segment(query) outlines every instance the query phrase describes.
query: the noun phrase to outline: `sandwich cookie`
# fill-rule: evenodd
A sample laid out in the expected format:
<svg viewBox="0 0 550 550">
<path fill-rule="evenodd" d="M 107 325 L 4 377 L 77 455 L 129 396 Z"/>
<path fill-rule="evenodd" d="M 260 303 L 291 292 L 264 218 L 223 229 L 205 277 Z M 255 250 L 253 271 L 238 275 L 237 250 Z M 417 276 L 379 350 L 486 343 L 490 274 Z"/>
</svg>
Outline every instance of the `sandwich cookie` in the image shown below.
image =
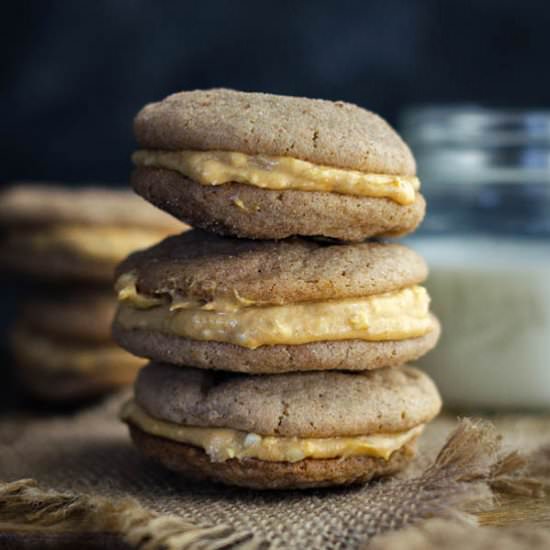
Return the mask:
<svg viewBox="0 0 550 550">
<path fill-rule="evenodd" d="M 129 354 L 112 343 L 106 342 L 101 344 L 60 338 L 57 334 L 41 332 L 20 321 L 13 331 L 11 341 L 11 349 L 19 377 L 29 392 L 40 398 L 56 401 L 73 401 L 93 397 L 132 384 L 139 369 L 143 364 L 142 360 Z"/>
<path fill-rule="evenodd" d="M 134 443 L 147 456 L 157 460 L 167 467 L 195 479 L 205 478 L 231 485 L 261 489 L 305 488 L 352 484 L 395 473 L 403 468 L 414 455 L 415 443 L 425 424 L 436 416 L 441 406 L 439 394 L 428 376 L 413 368 L 405 367 L 355 373 L 333 372 L 254 376 L 206 371 L 152 363 L 140 371 L 135 386 L 135 398 L 123 407 L 122 418 L 129 426 Z"/>
<path fill-rule="evenodd" d="M 259 239 L 279 239 L 295 235 L 327 237 L 350 241 L 360 241 L 376 235 L 401 235 L 413 231 L 423 219 L 425 208 L 413 156 L 398 134 L 381 118 L 373 113 L 348 103 L 218 89 L 203 91 L 181 92 L 145 106 L 137 115 L 133 126 L 140 149 L 132 155 L 136 168 L 131 179 L 134 189 L 147 200 L 193 226 L 225 235 Z"/>
<path fill-rule="evenodd" d="M 3 236 L 0 240 L 0 262 L 10 270 L 27 275 L 56 280 L 71 280 L 95 282 L 110 282 L 117 263 L 134 250 L 149 246 L 170 234 L 181 232 L 186 227 L 170 216 L 154 208 L 130 192 L 97 188 L 67 188 L 29 184 L 17 184 L 0 193 L 0 226 Z"/>
<path fill-rule="evenodd" d="M 406 247 L 395 244 L 365 243 L 337 245 L 297 238 L 284 241 L 263 241 L 223 238 L 194 229 L 180 236 L 168 238 L 152 248 L 133 254 L 118 267 L 116 287 L 120 303 L 113 327 L 114 338 L 123 347 L 134 354 L 162 362 L 194 367 L 253 373 L 274 373 L 331 369 L 364 370 L 400 365 L 423 355 L 435 345 L 440 331 L 438 321 L 429 313 L 429 296 L 420 284 L 426 278 L 427 268 L 421 257 Z"/>
<path fill-rule="evenodd" d="M 33 332 L 45 333 L 54 338 L 82 342 L 102 344 L 112 341 L 111 332 L 112 321 L 116 312 L 117 302 L 112 291 L 97 288 L 77 287 L 73 287 L 69 290 L 65 291 L 59 288 L 49 289 L 48 297 L 44 294 L 34 295 L 28 298 L 26 303 L 21 306 L 20 320 Z"/>
</svg>

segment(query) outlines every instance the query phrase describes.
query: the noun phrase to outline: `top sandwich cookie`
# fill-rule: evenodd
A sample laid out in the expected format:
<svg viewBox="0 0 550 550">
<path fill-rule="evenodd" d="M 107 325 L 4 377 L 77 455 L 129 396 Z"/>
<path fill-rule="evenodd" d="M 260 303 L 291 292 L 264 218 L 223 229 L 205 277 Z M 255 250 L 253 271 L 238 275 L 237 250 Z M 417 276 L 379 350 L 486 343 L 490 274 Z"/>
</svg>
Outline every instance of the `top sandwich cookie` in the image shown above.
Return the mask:
<svg viewBox="0 0 550 550">
<path fill-rule="evenodd" d="M 69 188 L 22 183 L 8 188 L 0 194 L 0 227 L 2 231 L 0 242 L 0 263 L 18 273 L 50 279 L 73 280 L 89 282 L 111 282 L 116 265 L 131 252 L 154 244 L 168 235 L 180 232 L 186 228 L 182 223 L 148 204 L 131 192 L 94 187 Z"/>
<path fill-rule="evenodd" d="M 154 204 L 196 227 L 231 236 L 260 239 L 279 239 L 291 236 L 321 236 L 357 242 L 371 236 L 405 234 L 415 229 L 424 216 L 425 204 L 420 192 L 414 159 L 408 147 L 388 124 L 375 114 L 348 103 L 218 89 L 203 91 L 182 92 L 145 106 L 135 119 L 134 130 L 140 149 L 132 156 L 136 168 L 132 176 L 132 184 L 138 193 Z"/>
<path fill-rule="evenodd" d="M 113 325 L 115 339 L 132 353 L 162 362 L 204 368 L 254 373 L 270 373 L 332 369 L 363 370 L 399 365 L 418 358 L 434 346 L 439 334 L 439 325 L 429 311 L 429 296 L 420 284 L 426 278 L 427 268 L 422 258 L 406 247 L 395 244 L 364 243 L 336 245 L 298 238 L 282 241 L 264 241 L 222 238 L 197 230 L 165 240 L 152 248 L 133 254 L 118 267 L 116 288 L 121 303 Z"/>
</svg>

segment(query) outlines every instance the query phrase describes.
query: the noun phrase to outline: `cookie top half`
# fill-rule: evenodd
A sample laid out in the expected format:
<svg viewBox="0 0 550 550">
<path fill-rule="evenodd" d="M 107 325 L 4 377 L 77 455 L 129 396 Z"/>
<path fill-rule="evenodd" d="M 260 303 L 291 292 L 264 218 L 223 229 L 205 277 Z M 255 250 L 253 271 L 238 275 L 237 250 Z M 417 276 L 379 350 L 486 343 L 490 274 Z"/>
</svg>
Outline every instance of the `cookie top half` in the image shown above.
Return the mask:
<svg viewBox="0 0 550 550">
<path fill-rule="evenodd" d="M 135 118 L 134 131 L 139 145 L 144 149 L 238 151 L 246 154 L 291 157 L 318 164 L 373 173 L 412 176 L 416 173 L 415 161 L 408 147 L 390 125 L 379 116 L 355 105 L 345 102 L 257 93 L 240 92 L 227 89 L 214 89 L 181 92 L 171 95 L 159 102 L 147 104 Z"/>
<path fill-rule="evenodd" d="M 439 412 L 441 401 L 435 385 L 427 375 L 413 368 L 405 367 L 357 373 L 332 372 L 314 373 L 297 373 L 256 376 L 206 371 L 160 364 L 151 364 L 141 371 L 135 385 L 136 402 L 153 417 L 180 425 L 227 428 L 265 435 L 311 437 L 351 436 L 405 431 L 429 421 Z"/>
<path fill-rule="evenodd" d="M 128 226 L 171 230 L 172 232 L 182 230 L 182 223 L 171 216 L 152 206 L 129 190 L 113 189 L 96 186 L 69 187 L 56 184 L 21 182 L 9 186 L 0 193 L 0 225 L 6 227 L 25 227 L 58 225 L 62 224 L 123 227 Z"/>
<path fill-rule="evenodd" d="M 141 295 L 151 298 L 168 298 L 172 301 L 186 299 L 207 302 L 222 299 L 240 300 L 242 305 L 253 303 L 283 304 L 306 301 L 331 300 L 384 293 L 421 283 L 427 277 L 427 266 L 423 259 L 412 250 L 402 245 L 377 243 L 338 244 L 298 238 L 282 241 L 263 241 L 223 238 L 198 230 L 192 230 L 178 236 L 168 238 L 157 245 L 129 256 L 117 269 L 119 291 L 129 284 Z"/>
</svg>

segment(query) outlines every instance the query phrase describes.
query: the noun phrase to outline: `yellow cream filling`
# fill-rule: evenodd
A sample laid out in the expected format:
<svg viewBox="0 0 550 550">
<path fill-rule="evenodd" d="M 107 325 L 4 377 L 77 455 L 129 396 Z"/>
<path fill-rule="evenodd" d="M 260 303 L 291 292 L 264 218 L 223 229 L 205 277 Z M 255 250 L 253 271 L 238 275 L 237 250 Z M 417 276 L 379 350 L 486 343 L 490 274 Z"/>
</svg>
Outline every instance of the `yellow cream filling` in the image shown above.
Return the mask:
<svg viewBox="0 0 550 550">
<path fill-rule="evenodd" d="M 297 158 L 262 155 L 249 155 L 237 152 L 221 151 L 177 151 L 139 150 L 133 154 L 132 159 L 135 165 L 140 166 L 170 169 L 178 172 L 201 184 L 214 186 L 232 182 L 236 182 L 266 189 L 277 190 L 323 191 L 355 196 L 366 197 L 387 198 L 403 205 L 412 204 L 415 200 L 415 195 L 421 186 L 418 177 L 368 173 L 314 164 Z"/>
<path fill-rule="evenodd" d="M 136 286 L 136 278 L 135 273 L 131 272 L 120 275 L 115 284 L 115 289 L 119 302 L 125 302 L 131 304 L 134 308 L 145 309 L 163 304 L 164 300 L 157 298 L 149 297 L 138 292 Z"/>
<path fill-rule="evenodd" d="M 392 454 L 421 434 L 425 425 L 420 425 L 403 432 L 387 434 L 378 434 L 344 437 L 310 438 L 265 436 L 232 429 L 185 426 L 153 418 L 134 401 L 130 401 L 122 408 L 121 419 L 137 427 L 148 434 L 191 445 L 203 449 L 213 462 L 221 462 L 234 458 L 239 459 L 250 458 L 273 462 L 297 462 L 307 458 L 318 459 L 344 458 L 354 456 L 371 456 L 388 460 Z"/>
<path fill-rule="evenodd" d="M 133 227 L 111 226 L 61 225 L 53 225 L 35 232 L 14 237 L 30 244 L 33 248 L 47 251 L 62 248 L 72 250 L 82 256 L 97 259 L 113 261 L 120 261 L 135 250 L 147 247 L 157 243 L 167 235 L 166 231 Z"/>
<path fill-rule="evenodd" d="M 153 330 L 194 340 L 213 341 L 233 344 L 252 349 L 262 346 L 280 344 L 295 345 L 313 342 L 358 339 L 370 341 L 399 340 L 424 335 L 433 328 L 429 310 L 429 297 L 424 287 L 412 286 L 396 291 L 371 296 L 338 300 L 296 303 L 283 305 L 245 306 L 240 307 L 233 302 L 219 302 L 198 306 L 192 303 L 177 303 L 170 305 L 159 299 L 143 297 L 135 291 L 135 285 L 119 289 L 119 298 L 122 302 L 117 315 L 117 323 L 126 329 L 140 329 Z"/>
<path fill-rule="evenodd" d="M 171 311 L 179 309 L 196 309 L 221 312 L 237 311 L 244 307 L 256 305 L 261 305 L 261 303 L 242 297 L 235 289 L 231 295 L 221 297 L 217 297 L 213 300 L 207 303 L 193 299 L 177 297 L 172 297 L 169 305 Z M 168 303 L 166 298 L 149 296 L 139 293 L 136 286 L 137 282 L 137 277 L 135 271 L 122 274 L 116 281 L 115 286 L 119 302 L 124 302 L 138 309 L 147 309 Z"/>
</svg>

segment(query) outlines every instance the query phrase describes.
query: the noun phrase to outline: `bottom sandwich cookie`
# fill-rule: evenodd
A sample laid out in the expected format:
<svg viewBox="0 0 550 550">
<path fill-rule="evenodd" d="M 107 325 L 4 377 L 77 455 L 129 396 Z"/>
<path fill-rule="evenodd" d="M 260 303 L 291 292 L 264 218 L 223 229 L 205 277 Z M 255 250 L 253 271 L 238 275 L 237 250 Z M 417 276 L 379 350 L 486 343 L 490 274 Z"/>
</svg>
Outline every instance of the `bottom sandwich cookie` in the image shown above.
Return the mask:
<svg viewBox="0 0 550 550">
<path fill-rule="evenodd" d="M 441 404 L 439 393 L 428 376 L 410 367 L 351 373 L 340 372 L 298 373 L 259 376 L 207 371 L 161 364 L 151 364 L 140 372 L 135 385 L 135 398 L 124 406 L 121 417 L 129 426 L 133 440 L 145 455 L 194 479 L 208 479 L 232 485 L 262 489 L 309 488 L 365 482 L 373 478 L 392 474 L 402 469 L 414 455 L 416 440 L 426 424 L 438 414 Z"/>
</svg>

